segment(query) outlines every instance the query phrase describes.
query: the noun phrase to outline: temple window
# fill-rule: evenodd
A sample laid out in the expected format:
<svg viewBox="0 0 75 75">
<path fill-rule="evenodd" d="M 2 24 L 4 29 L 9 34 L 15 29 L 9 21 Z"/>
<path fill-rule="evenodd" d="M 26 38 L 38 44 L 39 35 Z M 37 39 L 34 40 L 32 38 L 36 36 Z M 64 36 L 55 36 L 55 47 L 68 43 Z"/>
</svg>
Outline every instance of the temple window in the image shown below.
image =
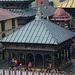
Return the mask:
<svg viewBox="0 0 75 75">
<path fill-rule="evenodd" d="M 2 36 L 2 38 L 5 37 L 5 33 L 3 33 Z"/>
<path fill-rule="evenodd" d="M 42 0 L 41 3 L 42 4 L 43 4 Z"/>
</svg>

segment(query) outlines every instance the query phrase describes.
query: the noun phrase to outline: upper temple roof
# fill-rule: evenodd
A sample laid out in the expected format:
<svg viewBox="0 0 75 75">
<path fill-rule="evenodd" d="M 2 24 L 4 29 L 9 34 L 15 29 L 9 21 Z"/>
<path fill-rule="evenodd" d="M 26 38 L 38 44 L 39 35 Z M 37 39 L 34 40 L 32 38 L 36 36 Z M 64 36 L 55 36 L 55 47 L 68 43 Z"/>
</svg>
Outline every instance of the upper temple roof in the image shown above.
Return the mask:
<svg viewBox="0 0 75 75">
<path fill-rule="evenodd" d="M 6 42 L 13 43 L 30 43 L 45 44 L 53 44 L 57 45 L 66 41 L 74 37 L 75 37 L 75 33 L 71 31 L 57 25 L 44 19 L 36 19 L 34 20 L 23 26 L 23 27 L 12 33 L 2 39 L 1 38 L 1 42 L 4 42 L 8 43 Z"/>
</svg>

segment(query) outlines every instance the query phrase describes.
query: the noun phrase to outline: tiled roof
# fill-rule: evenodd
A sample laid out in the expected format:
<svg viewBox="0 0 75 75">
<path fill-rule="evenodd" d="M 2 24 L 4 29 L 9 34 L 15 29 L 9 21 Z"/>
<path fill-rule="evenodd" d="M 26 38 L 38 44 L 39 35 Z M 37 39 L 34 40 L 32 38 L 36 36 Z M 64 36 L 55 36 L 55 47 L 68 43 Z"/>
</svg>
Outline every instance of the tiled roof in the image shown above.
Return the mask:
<svg viewBox="0 0 75 75">
<path fill-rule="evenodd" d="M 33 1 L 31 0 L 0 0 L 0 2 L 3 1 L 12 1 L 10 2 L 15 1 L 15 2 L 18 1 Z"/>
<path fill-rule="evenodd" d="M 55 44 L 56 45 L 66 41 L 70 39 L 75 36 L 75 33 L 71 31 L 57 25 L 53 23 L 43 19 L 39 20 L 36 19 L 32 21 L 25 25 L 21 28 L 7 36 L 2 39 L 1 38 L 1 42 L 5 42 L 16 43 L 30 43 L 45 44 Z"/>
<path fill-rule="evenodd" d="M 7 9 L 10 11 L 23 16 L 23 17 L 34 16 L 35 16 L 37 11 L 38 7 L 32 7 L 34 8 L 30 8 L 20 9 Z M 56 10 L 56 9 L 49 5 L 42 5 L 44 6 L 39 6 L 40 8 L 41 13 L 42 12 L 44 17 L 51 16 L 53 15 Z"/>
<path fill-rule="evenodd" d="M 0 21 L 9 19 L 14 18 L 21 17 L 21 15 L 16 14 L 8 11 L 1 8 L 0 9 Z"/>
<path fill-rule="evenodd" d="M 56 5 L 55 7 L 57 8 L 61 7 L 59 8 L 75 8 L 75 0 L 68 0 L 66 1 L 65 1 Z"/>
</svg>

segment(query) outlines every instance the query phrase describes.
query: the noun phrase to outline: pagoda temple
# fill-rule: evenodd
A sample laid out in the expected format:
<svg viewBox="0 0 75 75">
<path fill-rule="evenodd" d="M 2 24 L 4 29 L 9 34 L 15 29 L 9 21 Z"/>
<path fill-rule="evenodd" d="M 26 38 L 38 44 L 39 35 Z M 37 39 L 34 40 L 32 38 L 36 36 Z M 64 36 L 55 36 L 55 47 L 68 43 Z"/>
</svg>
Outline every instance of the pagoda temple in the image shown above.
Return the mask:
<svg viewBox="0 0 75 75">
<path fill-rule="evenodd" d="M 28 66 L 29 61 L 30 62 L 32 63 L 32 67 L 36 67 L 39 68 L 37 67 L 45 68 L 49 67 L 50 64 L 52 66 L 49 68 L 53 69 L 57 68 L 60 69 L 69 63 L 70 63 L 71 57 L 71 52 L 72 54 L 71 48 L 72 40 L 75 36 L 75 33 L 68 30 L 60 26 L 58 26 L 58 25 L 48 21 L 42 18 L 43 17 L 41 13 L 40 12 L 40 7 L 37 12 L 34 20 L 23 26 L 23 27 L 12 33 L 0 40 L 0 41 L 3 45 L 4 47 L 5 45 L 5 50 L 7 51 L 8 55 L 8 61 L 13 58 L 15 57 L 17 59 L 18 63 L 23 62 L 22 65 Z"/>
</svg>

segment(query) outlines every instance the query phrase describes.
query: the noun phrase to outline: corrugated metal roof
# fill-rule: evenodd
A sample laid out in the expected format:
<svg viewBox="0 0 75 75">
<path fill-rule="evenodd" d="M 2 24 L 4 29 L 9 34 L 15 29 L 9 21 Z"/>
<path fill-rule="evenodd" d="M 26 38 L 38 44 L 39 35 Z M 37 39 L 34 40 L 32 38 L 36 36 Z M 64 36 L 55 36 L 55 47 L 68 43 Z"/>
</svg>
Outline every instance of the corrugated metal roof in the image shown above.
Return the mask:
<svg viewBox="0 0 75 75">
<path fill-rule="evenodd" d="M 51 16 L 53 15 L 56 10 L 56 9 L 49 5 L 41 5 L 43 6 L 39 6 L 40 8 L 40 12 L 44 14 L 43 15 L 44 17 Z M 35 9 L 37 12 L 38 7 L 35 7 L 32 9 Z"/>
<path fill-rule="evenodd" d="M 28 8 L 24 9 L 6 9 L 12 12 L 23 16 L 24 17 L 26 17 L 35 16 L 37 11 L 32 8 Z"/>
<path fill-rule="evenodd" d="M 33 7 L 34 8 L 30 8 L 20 9 L 7 9 L 10 11 L 23 16 L 23 17 L 34 16 L 35 16 L 37 11 L 38 7 Z M 40 7 L 40 11 L 43 13 L 43 17 L 52 16 L 56 10 L 56 9 L 49 5 L 45 5 L 41 6 L 38 6 Z"/>
<path fill-rule="evenodd" d="M 19 17 L 21 17 L 21 15 L 16 14 L 8 11 L 1 8 L 0 9 L 0 21 L 9 19 Z"/>
<path fill-rule="evenodd" d="M 32 21 L 27 24 L 21 28 L 14 32 L 2 39 L 1 38 L 1 42 L 5 42 L 16 43 L 31 43 L 46 44 L 55 44 L 56 45 L 61 43 L 69 39 L 70 39 L 75 36 L 75 33 L 69 30 L 65 29 L 64 28 L 57 25 L 53 23 L 43 19 L 41 20 L 36 20 L 36 19 Z"/>
</svg>

